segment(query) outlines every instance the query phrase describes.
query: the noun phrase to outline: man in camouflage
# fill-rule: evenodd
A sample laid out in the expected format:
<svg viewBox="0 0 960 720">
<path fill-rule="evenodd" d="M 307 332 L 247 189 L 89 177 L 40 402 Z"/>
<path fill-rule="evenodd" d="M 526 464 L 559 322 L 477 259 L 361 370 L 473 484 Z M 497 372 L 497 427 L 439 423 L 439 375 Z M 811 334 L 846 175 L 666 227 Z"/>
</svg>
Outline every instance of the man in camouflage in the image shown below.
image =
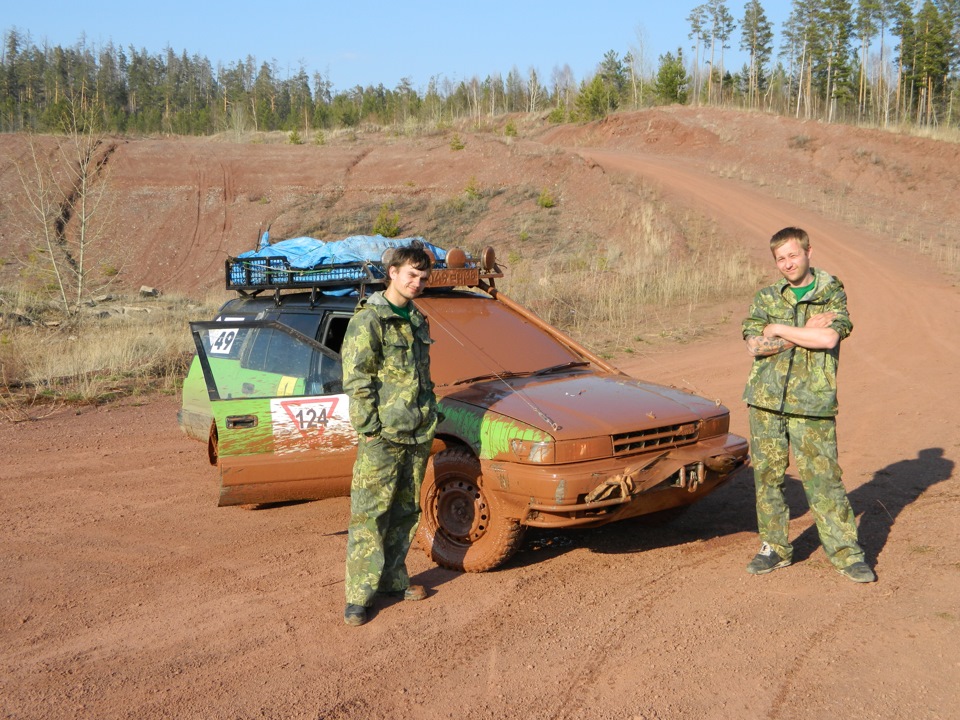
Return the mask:
<svg viewBox="0 0 960 720">
<path fill-rule="evenodd" d="M 841 479 L 836 440 L 837 374 L 840 342 L 853 331 L 842 283 L 828 273 L 810 266 L 811 249 L 807 232 L 790 226 L 772 236 L 770 246 L 782 280 L 757 292 L 743 326 L 743 337 L 754 360 L 743 398 L 748 403 L 759 534 L 762 542 L 760 551 L 747 566 L 748 573 L 760 575 L 791 564 L 793 548 L 788 539 L 789 511 L 782 493 L 791 448 L 824 551 L 837 571 L 856 582 L 871 582 L 876 579 L 858 543 L 854 514 Z"/>
<path fill-rule="evenodd" d="M 429 364 L 430 333 L 426 319 L 411 301 L 423 291 L 432 269 L 432 259 L 419 243 L 394 250 L 386 261 L 389 280 L 387 288 L 362 301 L 349 324 L 341 350 L 344 390 L 349 397 L 350 420 L 360 439 L 351 488 L 351 516 L 347 542 L 345 623 L 358 626 L 367 622 L 367 610 L 377 592 L 419 601 L 427 595 L 423 587 L 411 583 L 404 563 L 420 517 L 419 492 L 438 419 L 436 402 Z"/>
</svg>

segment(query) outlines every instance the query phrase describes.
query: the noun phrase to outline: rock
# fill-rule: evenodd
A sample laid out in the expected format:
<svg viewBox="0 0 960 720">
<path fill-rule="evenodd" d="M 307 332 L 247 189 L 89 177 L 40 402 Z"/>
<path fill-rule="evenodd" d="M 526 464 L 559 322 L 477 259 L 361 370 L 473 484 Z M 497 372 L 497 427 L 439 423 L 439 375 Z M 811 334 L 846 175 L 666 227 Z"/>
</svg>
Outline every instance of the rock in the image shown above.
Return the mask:
<svg viewBox="0 0 960 720">
<path fill-rule="evenodd" d="M 10 312 L 6 313 L 0 313 L 0 324 L 19 325 L 32 325 L 34 321 L 25 315 L 15 312 Z"/>
<path fill-rule="evenodd" d="M 103 294 L 92 299 L 96 303 L 100 303 L 107 302 L 111 301 L 115 299 L 111 294 Z"/>
<path fill-rule="evenodd" d="M 140 297 L 159 297 L 161 293 L 160 293 L 159 289 L 146 286 L 141 286 L 139 293 Z"/>
</svg>

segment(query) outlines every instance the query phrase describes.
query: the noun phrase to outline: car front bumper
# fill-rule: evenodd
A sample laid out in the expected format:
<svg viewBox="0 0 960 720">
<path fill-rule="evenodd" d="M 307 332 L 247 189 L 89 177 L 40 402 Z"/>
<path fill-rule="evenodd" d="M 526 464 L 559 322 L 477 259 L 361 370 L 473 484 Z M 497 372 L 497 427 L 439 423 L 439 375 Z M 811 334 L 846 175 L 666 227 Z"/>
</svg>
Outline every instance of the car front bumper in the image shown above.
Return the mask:
<svg viewBox="0 0 960 720">
<path fill-rule="evenodd" d="M 689 445 L 630 457 L 559 466 L 539 466 L 491 461 L 484 463 L 483 476 L 499 486 L 499 495 L 523 525 L 546 528 L 590 527 L 693 503 L 711 492 L 749 465 L 747 440 L 736 435 L 730 434 Z"/>
</svg>

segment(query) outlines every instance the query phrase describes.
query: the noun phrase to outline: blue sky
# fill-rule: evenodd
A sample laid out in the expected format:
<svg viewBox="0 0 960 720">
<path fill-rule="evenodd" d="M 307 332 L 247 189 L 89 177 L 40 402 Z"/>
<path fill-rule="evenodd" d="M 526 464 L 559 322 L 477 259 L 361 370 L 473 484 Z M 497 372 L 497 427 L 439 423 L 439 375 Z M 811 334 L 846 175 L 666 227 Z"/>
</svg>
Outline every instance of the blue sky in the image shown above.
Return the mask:
<svg viewBox="0 0 960 720">
<path fill-rule="evenodd" d="M 137 3 L 102 0 L 90 3 L 45 3 L 40 0 L 19 0 L 7 4 L 0 16 L 0 30 L 27 33 L 34 44 L 73 46 L 83 39 L 98 47 L 110 42 L 159 54 L 167 47 L 207 57 L 213 63 L 231 64 L 252 54 L 259 63 L 276 61 L 281 79 L 295 73 L 301 64 L 311 73 L 319 71 L 329 78 L 335 91 L 381 83 L 392 89 L 405 76 L 421 92 L 434 75 L 455 81 L 501 73 L 504 77 L 514 66 L 525 76 L 532 66 L 544 84 L 549 83 L 554 68 L 569 64 L 577 81 L 593 74 L 606 52 L 614 49 L 621 58 L 629 51 L 639 49 L 638 29 L 642 31 L 648 68 L 655 69 L 659 55 L 690 47 L 688 15 L 702 1 L 600 0 L 584 3 L 489 0 L 463 3 L 409 0 L 405 2 L 354 1 L 291 3 L 203 0 L 165 0 L 159 3 Z M 776 44 L 790 8 L 790 0 L 760 0 L 773 25 Z M 725 68 L 738 71 L 744 62 L 737 29 L 725 54 Z M 743 17 L 744 0 L 735 0 L 727 6 L 737 20 Z"/>
</svg>

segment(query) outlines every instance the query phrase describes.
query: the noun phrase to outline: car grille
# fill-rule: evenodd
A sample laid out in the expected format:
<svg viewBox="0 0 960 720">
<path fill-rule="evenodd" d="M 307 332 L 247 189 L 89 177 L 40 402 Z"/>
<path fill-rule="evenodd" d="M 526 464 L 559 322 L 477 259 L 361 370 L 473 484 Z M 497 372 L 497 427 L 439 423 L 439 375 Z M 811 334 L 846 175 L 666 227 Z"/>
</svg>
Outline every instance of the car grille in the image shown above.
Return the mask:
<svg viewBox="0 0 960 720">
<path fill-rule="evenodd" d="M 672 447 L 697 442 L 701 423 L 697 421 L 693 422 L 613 435 L 614 455 L 630 454 L 660 447 Z"/>
</svg>

